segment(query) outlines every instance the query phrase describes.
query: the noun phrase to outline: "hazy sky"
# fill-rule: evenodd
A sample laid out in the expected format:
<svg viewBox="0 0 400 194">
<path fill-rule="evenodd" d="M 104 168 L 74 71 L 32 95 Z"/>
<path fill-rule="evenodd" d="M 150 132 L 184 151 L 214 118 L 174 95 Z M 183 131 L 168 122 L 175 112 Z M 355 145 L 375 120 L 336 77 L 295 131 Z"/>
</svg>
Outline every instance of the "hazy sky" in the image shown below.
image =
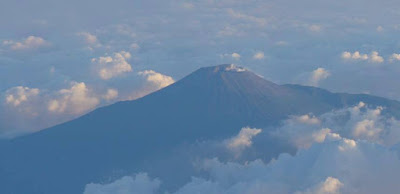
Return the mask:
<svg viewBox="0 0 400 194">
<path fill-rule="evenodd" d="M 148 1 L 123 0 L 109 1 L 94 0 L 82 1 L 58 1 L 52 0 L 30 1 L 1 0 L 0 5 L 0 136 L 12 136 L 18 133 L 37 130 L 75 117 L 101 106 L 121 100 L 133 99 L 168 85 L 200 67 L 228 63 L 241 65 L 278 84 L 291 83 L 318 86 L 334 91 L 357 93 L 368 93 L 400 100 L 400 51 L 397 36 L 400 31 L 399 10 L 400 2 L 392 0 L 379 1 L 343 0 L 305 0 L 301 1 L 277 0 L 264 1 L 258 0 L 241 1 L 237 0 L 171 1 L 152 0 Z"/>
</svg>

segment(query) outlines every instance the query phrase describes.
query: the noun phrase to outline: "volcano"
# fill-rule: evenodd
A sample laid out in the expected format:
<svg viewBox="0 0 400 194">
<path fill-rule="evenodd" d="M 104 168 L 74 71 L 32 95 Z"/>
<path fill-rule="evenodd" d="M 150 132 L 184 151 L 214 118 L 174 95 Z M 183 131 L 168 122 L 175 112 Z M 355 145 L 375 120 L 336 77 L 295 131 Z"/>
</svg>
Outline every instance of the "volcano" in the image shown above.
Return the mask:
<svg viewBox="0 0 400 194">
<path fill-rule="evenodd" d="M 295 85 L 279 85 L 266 80 L 246 69 L 232 65 L 220 65 L 200 69 L 171 85 L 137 100 L 120 102 L 97 109 L 77 119 L 28 135 L 0 143 L 0 193 L 82 193 L 85 185 L 91 182 L 101 182 L 112 176 L 122 175 L 150 169 L 157 173 L 155 160 L 163 160 L 173 148 L 204 140 L 219 140 L 236 134 L 240 128 L 246 126 L 262 128 L 278 125 L 283 120 L 292 115 L 312 114 L 319 115 L 329 111 L 354 105 L 362 101 L 373 106 L 385 106 L 392 115 L 400 117 L 400 103 L 393 100 L 362 94 L 333 93 L 320 88 Z"/>
</svg>

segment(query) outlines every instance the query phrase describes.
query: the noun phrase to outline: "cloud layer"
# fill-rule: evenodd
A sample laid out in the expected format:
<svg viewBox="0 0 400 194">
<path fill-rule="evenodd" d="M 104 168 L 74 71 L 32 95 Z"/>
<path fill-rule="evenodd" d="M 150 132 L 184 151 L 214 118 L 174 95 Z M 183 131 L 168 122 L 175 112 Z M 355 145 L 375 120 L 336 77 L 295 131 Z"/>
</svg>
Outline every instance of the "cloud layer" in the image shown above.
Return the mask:
<svg viewBox="0 0 400 194">
<path fill-rule="evenodd" d="M 213 152 L 220 154 L 212 158 L 203 157 L 200 161 L 196 156 L 196 152 L 190 152 L 197 162 L 193 163 L 195 169 L 201 169 L 202 173 L 193 175 L 190 181 L 182 185 L 178 189 L 168 192 L 178 194 L 201 193 L 221 194 L 252 193 L 285 193 L 308 194 L 369 193 L 396 193 L 400 187 L 396 182 L 400 176 L 400 170 L 399 149 L 390 146 L 400 142 L 399 138 L 392 139 L 384 138 L 393 131 L 399 131 L 400 127 L 390 124 L 391 117 L 384 116 L 381 112 L 385 109 L 381 107 L 370 107 L 361 101 L 358 105 L 340 110 L 336 110 L 317 117 L 310 115 L 294 116 L 283 122 L 281 126 L 272 131 L 248 128 L 242 128 L 237 135 L 219 143 L 229 150 L 241 148 L 240 152 L 244 154 L 258 150 L 262 153 L 267 150 L 266 144 L 259 143 L 267 140 L 265 134 L 269 134 L 283 142 L 287 141 L 297 147 L 298 151 L 294 155 L 283 153 L 271 161 L 264 161 L 260 159 L 237 160 L 227 161 L 221 160 L 223 152 L 214 151 L 221 148 L 210 142 L 205 142 L 203 152 Z M 121 182 L 127 182 L 128 178 L 124 177 L 109 184 L 90 184 L 86 186 L 86 190 L 94 185 L 100 191 L 111 193 L 121 188 L 131 188 L 138 187 L 133 181 L 129 181 L 129 187 L 125 185 L 108 190 L 111 185 L 117 185 Z M 140 186 L 154 189 L 150 193 L 163 193 L 162 184 L 157 185 L 149 181 Z M 366 127 L 362 126 L 367 121 L 372 121 Z M 152 180 L 147 175 L 145 180 Z M 280 149 L 277 145 L 274 149 Z"/>
</svg>

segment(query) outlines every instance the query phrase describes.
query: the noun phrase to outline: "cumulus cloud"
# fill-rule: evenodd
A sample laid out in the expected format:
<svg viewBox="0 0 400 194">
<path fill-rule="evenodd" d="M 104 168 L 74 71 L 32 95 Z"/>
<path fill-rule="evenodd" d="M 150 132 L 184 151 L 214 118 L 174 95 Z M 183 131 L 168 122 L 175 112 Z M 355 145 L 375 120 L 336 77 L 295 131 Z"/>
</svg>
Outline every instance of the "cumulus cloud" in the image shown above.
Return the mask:
<svg viewBox="0 0 400 194">
<path fill-rule="evenodd" d="M 146 78 L 146 81 L 156 90 L 163 88 L 174 83 L 175 82 L 173 78 L 169 76 L 156 72 L 152 70 L 147 70 L 137 73 L 140 75 Z"/>
<path fill-rule="evenodd" d="M 383 63 L 384 61 L 383 57 L 378 55 L 380 54 L 379 53 L 375 51 L 373 51 L 370 56 L 370 61 L 376 63 Z"/>
<path fill-rule="evenodd" d="M 400 54 L 394 53 L 390 56 L 389 61 L 390 62 L 400 61 Z"/>
<path fill-rule="evenodd" d="M 240 152 L 244 150 L 246 148 L 251 146 L 252 144 L 252 138 L 260 133 L 261 133 L 262 130 L 253 128 L 246 127 L 241 129 L 238 135 L 226 141 L 226 144 L 229 149 L 236 152 Z"/>
<path fill-rule="evenodd" d="M 118 90 L 110 88 L 110 90 L 109 88 L 104 96 L 103 94 L 103 97 L 104 99 L 109 101 L 114 99 L 118 97 Z"/>
<path fill-rule="evenodd" d="M 97 72 L 99 77 L 102 79 L 107 80 L 120 75 L 127 72 L 131 72 L 132 68 L 128 61 L 131 57 L 130 53 L 125 51 L 121 51 L 113 54 L 113 56 L 103 56 L 98 58 L 94 58 L 93 57 L 92 62 Z"/>
<path fill-rule="evenodd" d="M 260 52 L 258 52 L 253 55 L 253 59 L 260 60 L 264 59 L 265 55 L 264 57 L 264 52 L 258 51 Z"/>
<path fill-rule="evenodd" d="M 340 189 L 344 186 L 343 183 L 340 182 L 340 180 L 333 177 L 327 177 L 326 180 L 311 188 L 303 192 L 297 192 L 294 194 L 338 194 L 340 193 Z"/>
<path fill-rule="evenodd" d="M 396 180 L 400 171 L 400 165 L 399 160 L 395 152 L 391 151 L 387 148 L 360 141 L 358 142 L 349 139 L 343 138 L 336 134 L 328 134 L 327 139 L 323 143 L 315 144 L 311 148 L 304 150 L 300 150 L 294 157 L 287 154 L 282 154 L 277 160 L 267 164 L 258 160 L 242 164 L 231 162 L 223 163 L 215 159 L 205 161 L 203 166 L 210 176 L 208 179 L 200 178 L 194 179 L 180 189 L 177 193 L 194 193 L 203 191 L 207 191 L 213 193 L 264 193 L 267 191 L 271 193 L 378 193 L 383 191 L 387 193 L 395 192 L 399 187 Z"/>
<path fill-rule="evenodd" d="M 84 194 L 151 194 L 155 193 L 158 189 L 161 183 L 158 179 L 150 179 L 146 173 L 140 173 L 134 176 L 136 177 L 126 176 L 119 179 L 114 182 L 107 184 L 100 184 L 90 183 L 85 186 Z"/>
<path fill-rule="evenodd" d="M 344 109 L 334 111 L 321 115 L 321 118 L 325 127 L 335 128 L 337 130 L 335 132 L 347 137 L 364 140 L 371 142 L 389 146 L 395 144 L 400 143 L 400 121 L 390 116 L 383 114 L 384 108 L 379 106 L 374 108 L 375 107 L 368 107 L 365 103 L 361 102 L 358 105 Z"/>
<path fill-rule="evenodd" d="M 98 46 L 100 45 L 96 36 L 88 32 L 80 32 L 76 35 L 83 37 L 85 41 L 86 44 L 94 46 Z"/>
<path fill-rule="evenodd" d="M 305 115 L 297 116 L 293 117 L 298 121 L 302 123 L 310 124 L 312 125 L 321 123 L 320 122 L 320 120 L 316 117 L 312 115 L 313 116 L 311 116 L 307 114 Z"/>
<path fill-rule="evenodd" d="M 293 156 L 288 154 L 281 154 L 277 159 L 267 163 L 260 160 L 256 160 L 243 163 L 231 162 L 221 162 L 218 158 L 208 159 L 204 159 L 199 165 L 206 175 L 193 177 L 191 181 L 185 184 L 175 192 L 168 192 L 179 194 L 199 193 L 222 194 L 228 194 L 253 193 L 257 194 L 266 193 L 276 193 L 317 194 L 352 193 L 361 193 L 365 194 L 374 193 L 396 193 L 400 188 L 397 181 L 400 176 L 400 161 L 396 152 L 386 147 L 362 141 L 358 141 L 341 137 L 337 134 L 332 133 L 328 133 L 324 141 L 313 145 L 307 149 L 301 149 L 298 153 Z M 122 180 L 116 180 L 113 184 Z M 117 191 L 119 188 L 112 188 Z"/>
<path fill-rule="evenodd" d="M 358 51 L 356 51 L 353 53 L 346 51 L 342 53 L 342 58 L 345 59 L 361 60 L 368 60 L 368 58 L 369 58 L 367 54 L 360 54 L 360 52 Z"/>
<path fill-rule="evenodd" d="M 282 122 L 282 125 L 276 130 L 271 132 L 272 135 L 289 142 L 297 148 L 307 148 L 313 143 L 322 142 L 328 133 L 337 133 L 344 137 L 352 139 L 369 141 L 370 142 L 390 146 L 400 143 L 400 121 L 390 116 L 383 114 L 384 108 L 382 107 L 368 107 L 368 105 L 362 102 L 354 106 L 325 113 L 319 116 L 319 118 L 307 115 L 294 116 Z"/>
<path fill-rule="evenodd" d="M 323 128 L 320 120 L 314 116 L 306 115 L 299 116 L 294 116 L 284 121 L 281 127 L 274 131 L 270 132 L 272 136 L 278 137 L 278 138 L 288 142 L 297 148 L 308 148 L 314 143 L 318 142 L 319 143 L 325 140 L 327 134 L 331 132 L 331 129 L 327 128 Z"/>
<path fill-rule="evenodd" d="M 61 89 L 58 93 L 58 98 L 50 100 L 47 107 L 49 112 L 57 113 L 80 114 L 85 112 L 96 107 L 99 103 L 99 99 L 90 93 L 90 91 L 87 87 L 85 83 L 81 82 L 76 82 L 72 84 L 71 88 L 67 89 Z"/>
<path fill-rule="evenodd" d="M 41 37 L 33 36 L 28 36 L 27 38 L 21 41 L 7 40 L 3 41 L 3 45 L 8 46 L 9 46 L 11 50 L 24 50 L 37 49 L 43 47 L 49 46 L 50 44 L 49 42 L 45 40 Z"/>
<path fill-rule="evenodd" d="M 6 103 L 11 105 L 14 106 L 20 106 L 21 104 L 22 103 L 27 101 L 32 97 L 39 95 L 40 91 L 38 88 L 32 88 L 20 86 L 18 86 L 7 90 L 6 93 Z"/>
<path fill-rule="evenodd" d="M 239 60 L 241 56 L 239 56 L 241 55 L 237 53 L 233 53 L 231 54 L 232 58 L 233 58 L 237 60 Z"/>
<path fill-rule="evenodd" d="M 362 54 L 358 51 L 356 51 L 353 53 L 346 51 L 342 53 L 342 58 L 346 60 L 361 61 L 367 61 L 367 60 L 372 63 L 383 63 L 384 61 L 383 57 L 381 56 L 378 55 L 380 54 L 376 51 L 371 52 L 371 54 L 370 55 L 364 54 Z"/>
<path fill-rule="evenodd" d="M 330 72 L 323 68 L 318 68 L 314 70 L 311 74 L 310 80 L 309 81 L 310 85 L 314 86 L 318 86 L 320 81 L 321 81 L 329 77 L 330 76 Z"/>
</svg>

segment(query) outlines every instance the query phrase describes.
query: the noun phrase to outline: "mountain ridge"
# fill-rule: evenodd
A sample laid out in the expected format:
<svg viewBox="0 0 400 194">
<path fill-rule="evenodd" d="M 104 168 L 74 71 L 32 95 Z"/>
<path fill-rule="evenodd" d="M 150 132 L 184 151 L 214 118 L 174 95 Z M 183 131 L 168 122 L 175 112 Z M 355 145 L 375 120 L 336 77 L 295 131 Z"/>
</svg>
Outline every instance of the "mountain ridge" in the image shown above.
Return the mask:
<svg viewBox="0 0 400 194">
<path fill-rule="evenodd" d="M 326 90 L 312 87 L 293 85 L 277 85 L 243 68 L 230 65 L 220 65 L 200 69 L 169 86 L 139 99 L 131 101 L 124 101 L 100 108 L 74 120 L 28 135 L 10 140 L 0 150 L 1 154 L 6 157 L 0 161 L 0 192 L 7 193 L 77 193 L 82 191 L 84 185 L 91 182 L 100 182 L 118 172 L 123 175 L 143 170 L 155 174 L 165 180 L 168 173 L 153 170 L 155 160 L 161 160 L 177 146 L 205 140 L 221 140 L 236 134 L 241 127 L 248 126 L 262 128 L 277 125 L 284 119 L 292 115 L 298 115 L 312 113 L 318 115 L 336 109 L 353 105 L 362 101 L 373 106 L 386 106 L 388 111 L 398 116 L 400 112 L 400 102 L 373 96 L 341 93 L 332 93 Z M 57 188 L 62 188 L 66 181 L 71 186 L 60 192 Z M 27 183 L 25 188 L 18 187 L 19 183 Z M 188 178 L 182 175 L 182 182 Z M 278 153 L 271 153 L 272 158 Z"/>
</svg>

